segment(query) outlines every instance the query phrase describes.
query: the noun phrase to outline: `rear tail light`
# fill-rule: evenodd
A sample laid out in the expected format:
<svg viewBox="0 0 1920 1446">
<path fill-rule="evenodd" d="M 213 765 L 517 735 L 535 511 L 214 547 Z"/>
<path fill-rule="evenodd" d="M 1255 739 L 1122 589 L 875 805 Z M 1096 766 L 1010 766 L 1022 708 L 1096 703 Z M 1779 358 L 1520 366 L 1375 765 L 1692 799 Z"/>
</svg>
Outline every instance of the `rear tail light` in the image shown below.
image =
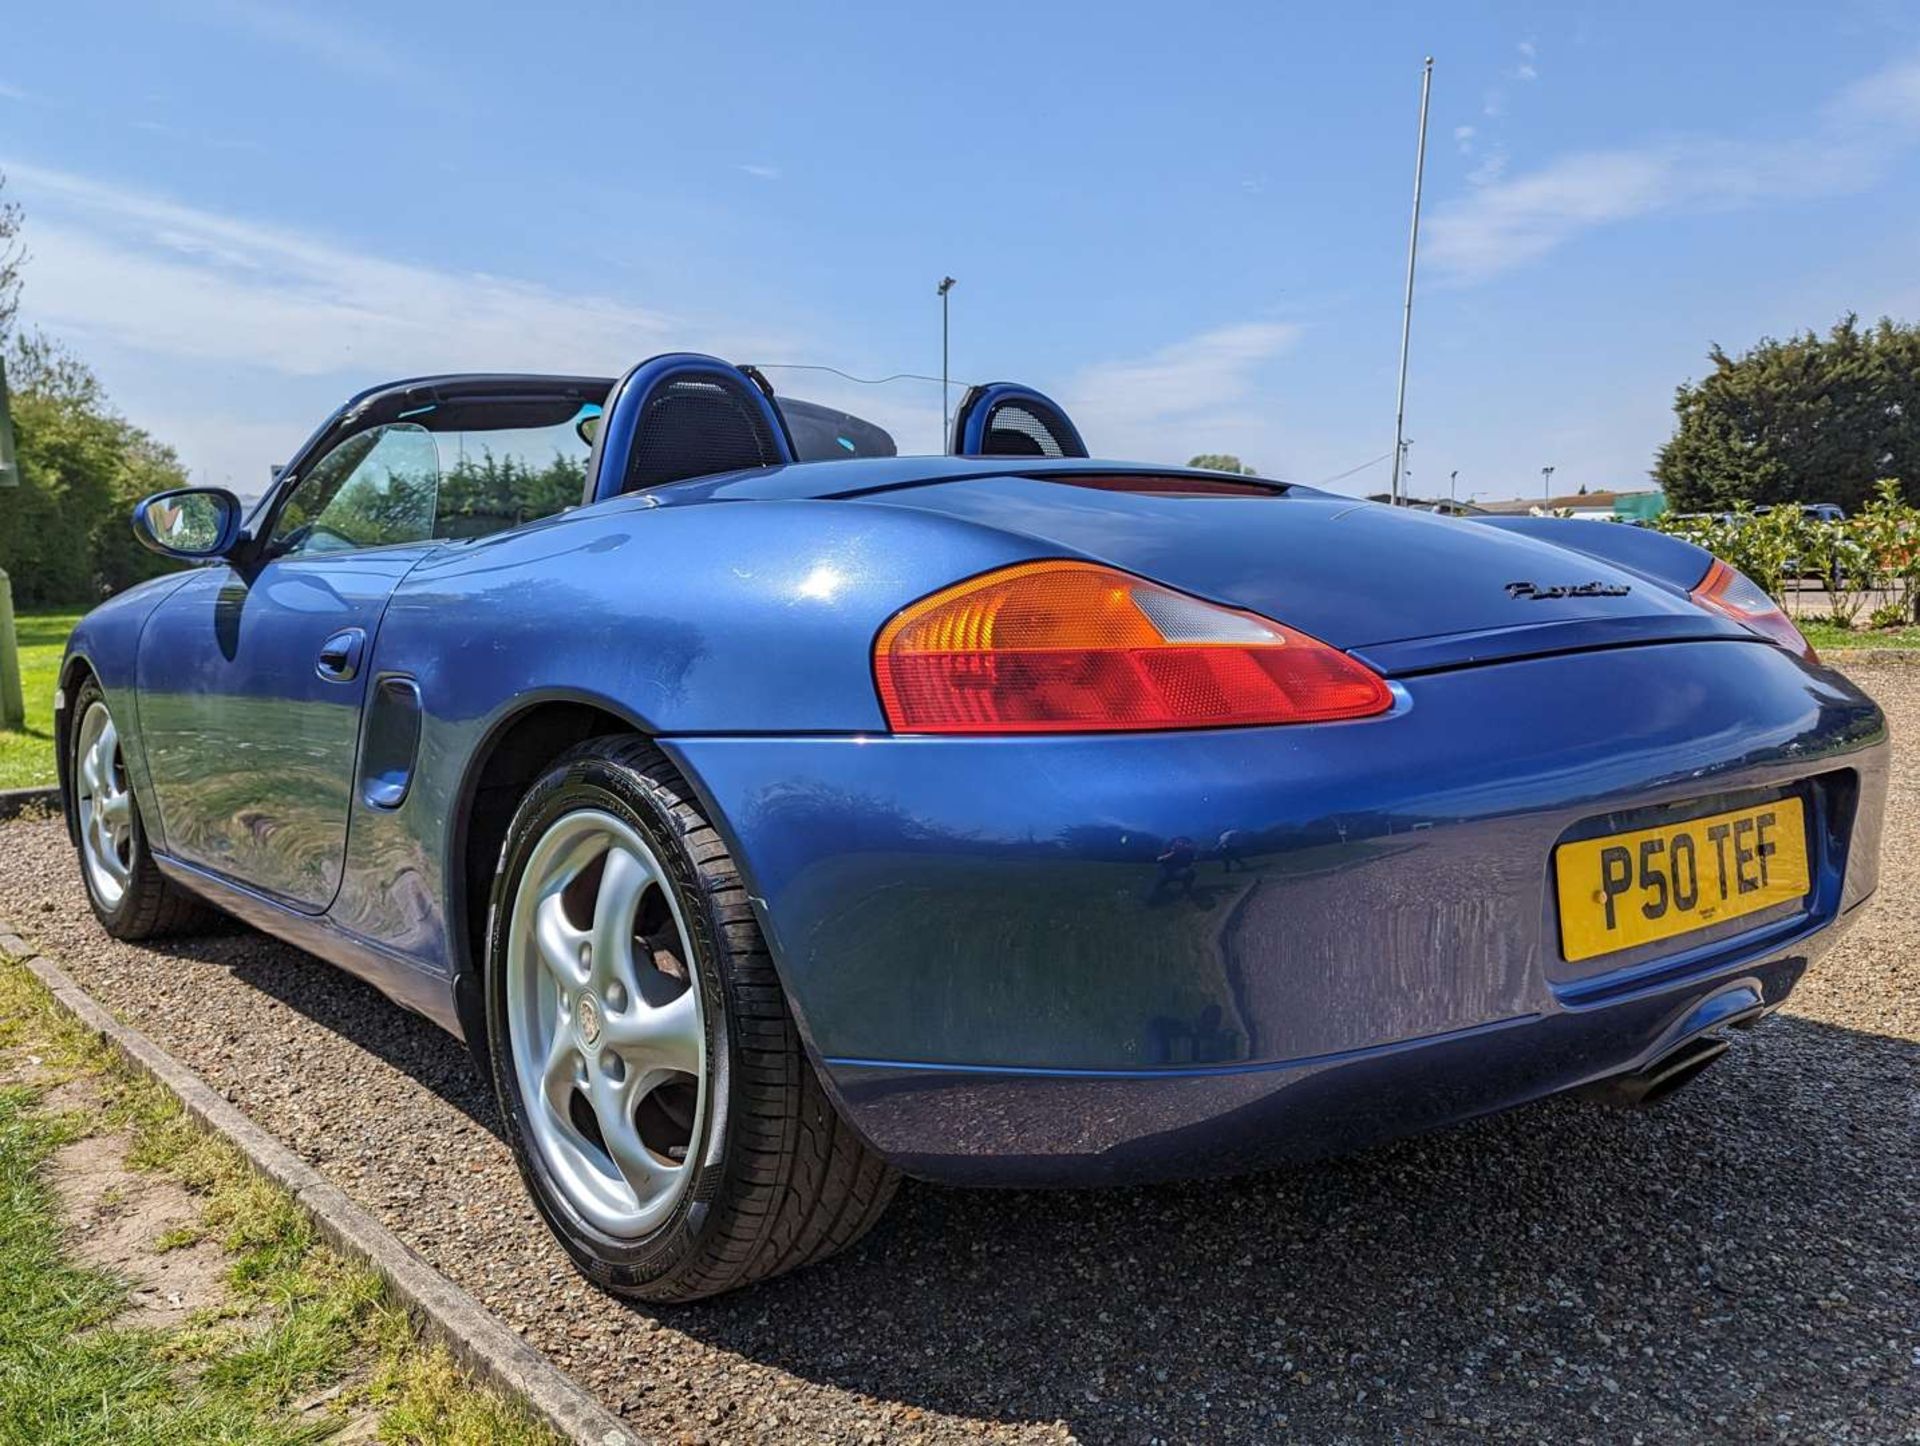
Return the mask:
<svg viewBox="0 0 1920 1446">
<path fill-rule="evenodd" d="M 1060 560 L 1017 565 L 957 584 L 907 607 L 884 626 L 875 643 L 875 678 L 888 723 L 897 732 L 949 733 L 1099 732 L 1264 725 L 1360 718 L 1387 711 L 1392 697 L 1380 677 L 1334 648 L 1255 614 L 1222 607 L 1105 566 Z"/>
<path fill-rule="evenodd" d="M 1732 619 L 1811 662 L 1818 662 L 1817 654 L 1794 624 L 1766 592 L 1749 578 L 1723 561 L 1715 559 L 1703 581 L 1690 593 L 1695 602 Z"/>
</svg>

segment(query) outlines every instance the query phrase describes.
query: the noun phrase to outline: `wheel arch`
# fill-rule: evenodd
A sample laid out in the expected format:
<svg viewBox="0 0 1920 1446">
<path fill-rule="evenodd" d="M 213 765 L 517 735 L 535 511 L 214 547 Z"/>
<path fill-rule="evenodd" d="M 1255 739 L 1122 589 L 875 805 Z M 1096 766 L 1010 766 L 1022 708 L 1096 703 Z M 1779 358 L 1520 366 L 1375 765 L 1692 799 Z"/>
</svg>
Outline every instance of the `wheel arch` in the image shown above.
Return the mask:
<svg viewBox="0 0 1920 1446">
<path fill-rule="evenodd" d="M 585 739 L 616 732 L 652 736 L 644 723 L 604 697 L 586 693 L 549 693 L 516 700 L 516 706 L 496 719 L 473 751 L 462 776 L 448 834 L 447 927 L 455 1009 L 470 1050 L 488 1072 L 484 988 L 485 944 L 492 879 L 512 816 L 529 787 L 553 761 Z"/>
</svg>

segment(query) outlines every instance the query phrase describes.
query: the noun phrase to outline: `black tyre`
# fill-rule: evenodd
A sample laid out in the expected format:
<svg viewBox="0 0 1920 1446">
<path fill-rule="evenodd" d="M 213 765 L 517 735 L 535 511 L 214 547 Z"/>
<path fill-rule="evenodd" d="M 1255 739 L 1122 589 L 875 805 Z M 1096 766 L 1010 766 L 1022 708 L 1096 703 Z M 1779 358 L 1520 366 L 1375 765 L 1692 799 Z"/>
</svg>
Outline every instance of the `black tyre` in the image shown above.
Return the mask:
<svg viewBox="0 0 1920 1446">
<path fill-rule="evenodd" d="M 204 928 L 216 916 L 210 906 L 166 879 L 150 855 L 139 806 L 127 775 L 118 729 L 101 687 L 89 677 L 75 693 L 71 740 L 69 805 L 81 870 L 92 909 L 106 931 L 115 938 L 133 941 Z"/>
<path fill-rule="evenodd" d="M 590 740 L 568 754 L 528 792 L 511 823 L 492 889 L 487 946 L 488 1050 L 507 1135 L 536 1206 L 585 1275 L 612 1291 L 654 1301 L 685 1301 L 724 1292 L 822 1258 L 860 1239 L 885 1209 L 898 1178 L 837 1116 L 807 1058 L 733 860 L 672 763 L 644 738 L 616 736 Z"/>
</svg>

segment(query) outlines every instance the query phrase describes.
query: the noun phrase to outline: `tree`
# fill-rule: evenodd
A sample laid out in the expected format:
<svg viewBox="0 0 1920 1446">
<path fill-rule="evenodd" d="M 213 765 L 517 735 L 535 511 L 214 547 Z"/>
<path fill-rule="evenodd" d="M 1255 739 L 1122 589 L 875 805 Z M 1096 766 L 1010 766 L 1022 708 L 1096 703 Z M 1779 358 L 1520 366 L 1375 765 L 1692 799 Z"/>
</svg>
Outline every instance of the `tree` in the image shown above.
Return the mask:
<svg viewBox="0 0 1920 1446">
<path fill-rule="evenodd" d="M 1209 453 L 1192 456 L 1187 465 L 1192 468 L 1218 471 L 1238 475 L 1255 475 L 1257 469 L 1243 463 L 1239 457 L 1232 454 L 1216 454 Z"/>
<path fill-rule="evenodd" d="M 91 370 L 57 344 L 33 334 L 16 337 L 6 350 L 20 485 L 0 491 L 0 567 L 10 574 L 16 603 L 24 607 L 84 604 L 169 569 L 169 563 L 139 546 L 128 523 L 132 507 L 144 495 L 188 484 L 174 453 L 111 410 Z"/>
<path fill-rule="evenodd" d="M 4 343 L 11 331 L 17 314 L 20 285 L 20 273 L 26 254 L 19 237 L 24 218 L 19 204 L 5 200 L 5 175 L 0 172 L 0 343 Z"/>
<path fill-rule="evenodd" d="M 1709 354 L 1714 370 L 1702 380 L 1681 385 L 1675 395 L 1676 430 L 1659 451 L 1653 473 L 1676 511 L 1722 511 L 1737 505 L 1832 501 L 1855 513 L 1872 497 L 1877 479 L 1899 478 L 1909 500 L 1920 495 L 1920 330 L 1885 318 L 1865 329 L 1851 313 L 1822 337 L 1810 331 L 1781 341 L 1768 337 L 1737 358 L 1715 345 Z"/>
</svg>

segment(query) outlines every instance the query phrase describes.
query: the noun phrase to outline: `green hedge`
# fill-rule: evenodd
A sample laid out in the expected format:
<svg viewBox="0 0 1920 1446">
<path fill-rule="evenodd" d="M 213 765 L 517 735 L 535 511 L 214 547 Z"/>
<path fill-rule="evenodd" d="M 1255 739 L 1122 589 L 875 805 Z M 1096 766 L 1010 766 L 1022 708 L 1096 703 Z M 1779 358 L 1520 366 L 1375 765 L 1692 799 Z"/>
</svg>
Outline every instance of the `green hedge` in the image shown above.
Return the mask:
<svg viewBox="0 0 1920 1446">
<path fill-rule="evenodd" d="M 110 409 L 95 379 L 78 363 L 43 344 L 15 347 L 8 363 L 19 476 L 18 486 L 0 487 L 0 568 L 9 574 L 17 608 L 84 606 L 169 568 L 168 562 L 140 547 L 128 524 L 132 507 L 143 495 L 188 484 L 174 453 Z"/>
<path fill-rule="evenodd" d="M 1875 485 L 1874 498 L 1857 516 L 1833 522 L 1815 520 L 1792 505 L 1757 513 L 1743 507 L 1726 515 L 1660 517 L 1652 526 L 1696 543 L 1740 570 L 1777 599 L 1783 598 L 1787 583 L 1797 578 L 1818 578 L 1827 591 L 1829 617 L 1842 626 L 1853 626 L 1874 596 L 1883 598 L 1867 620 L 1875 627 L 1914 622 L 1920 591 L 1920 510 L 1905 502 L 1899 482 L 1885 478 Z"/>
</svg>

